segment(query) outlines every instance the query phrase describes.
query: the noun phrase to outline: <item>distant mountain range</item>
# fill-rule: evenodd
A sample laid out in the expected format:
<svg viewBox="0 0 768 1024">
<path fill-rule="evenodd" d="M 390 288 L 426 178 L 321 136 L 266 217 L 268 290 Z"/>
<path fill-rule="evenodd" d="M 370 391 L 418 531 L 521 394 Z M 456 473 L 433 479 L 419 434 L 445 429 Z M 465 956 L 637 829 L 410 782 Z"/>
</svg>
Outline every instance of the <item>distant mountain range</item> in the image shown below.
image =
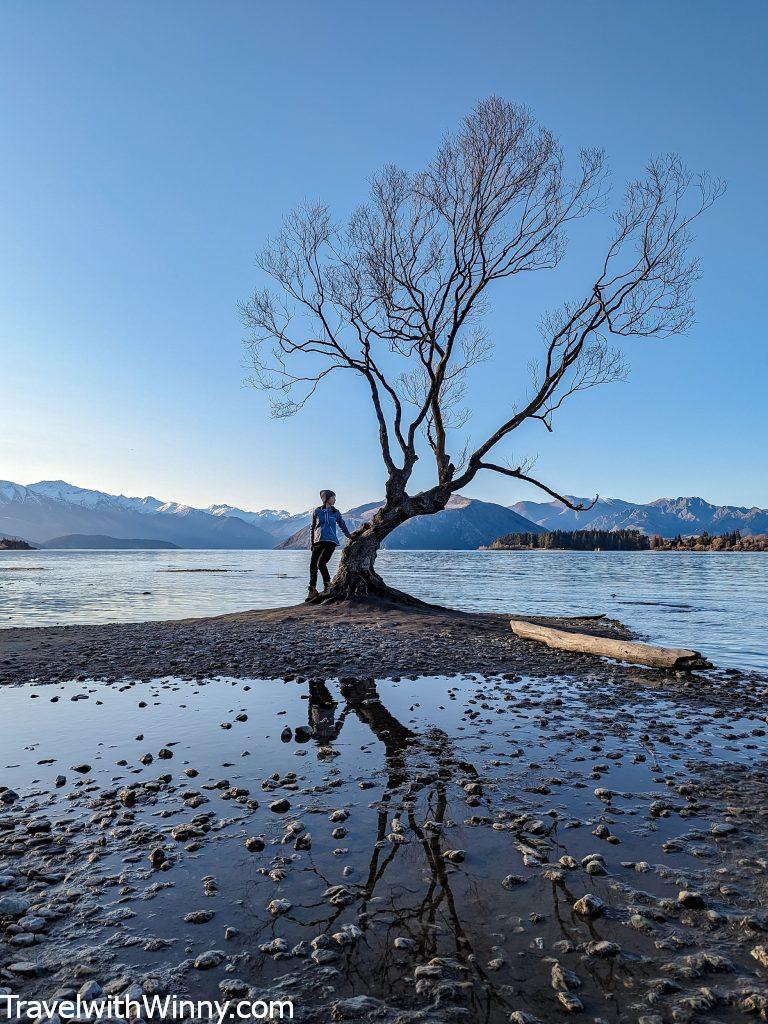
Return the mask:
<svg viewBox="0 0 768 1024">
<path fill-rule="evenodd" d="M 249 549 L 275 547 L 275 539 L 261 527 L 235 517 L 213 515 L 209 512 L 172 502 L 164 502 L 152 497 L 134 498 L 76 487 L 62 481 L 44 481 L 26 487 L 5 481 L 0 483 L 0 533 L 19 536 L 33 543 L 41 544 L 56 537 L 73 534 L 98 535 L 121 539 L 141 538 L 166 541 L 185 548 Z"/>
<path fill-rule="evenodd" d="M 738 530 L 744 536 L 768 533 L 768 510 L 725 505 L 717 506 L 697 497 L 680 497 L 676 498 L 661 498 L 646 504 L 633 503 L 613 498 L 599 499 L 593 508 L 580 512 L 574 512 L 558 501 L 542 503 L 522 501 L 511 506 L 516 512 L 548 530 L 595 530 L 636 529 L 648 535 L 658 535 L 669 538 L 681 534 L 685 536 L 699 535 L 703 533 L 720 534 Z M 589 504 L 590 499 L 567 496 L 575 504 Z"/>
<path fill-rule="evenodd" d="M 62 481 L 45 481 L 25 486 L 0 480 L 0 536 L 20 537 L 31 543 L 47 546 L 56 540 L 66 547 L 104 545 L 117 538 L 123 547 L 160 542 L 184 548 L 248 549 L 285 548 L 291 549 L 308 547 L 311 511 L 295 514 L 280 510 L 249 511 L 226 504 L 216 504 L 200 509 L 151 497 L 136 498 L 77 487 Z M 659 499 L 648 504 L 629 503 L 620 499 L 601 499 L 591 511 L 574 513 L 559 502 L 519 502 L 511 507 L 455 495 L 444 512 L 412 520 L 396 530 L 384 543 L 386 549 L 471 549 L 487 545 L 503 534 L 558 529 L 636 529 L 666 537 L 738 530 L 744 535 L 768 533 L 768 509 L 713 505 L 700 498 Z M 371 502 L 344 513 L 351 529 L 372 516 L 381 502 Z"/>
</svg>

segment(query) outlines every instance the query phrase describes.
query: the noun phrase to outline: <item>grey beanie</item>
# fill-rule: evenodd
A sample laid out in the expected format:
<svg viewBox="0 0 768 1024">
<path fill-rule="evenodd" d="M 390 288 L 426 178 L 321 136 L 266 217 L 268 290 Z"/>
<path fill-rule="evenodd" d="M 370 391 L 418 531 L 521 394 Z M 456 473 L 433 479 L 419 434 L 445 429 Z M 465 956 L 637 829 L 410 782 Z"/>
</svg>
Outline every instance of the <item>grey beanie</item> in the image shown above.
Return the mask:
<svg viewBox="0 0 768 1024">
<path fill-rule="evenodd" d="M 334 491 L 328 489 L 324 489 L 319 491 L 321 501 L 324 505 L 330 497 L 334 497 L 336 496 Z"/>
</svg>

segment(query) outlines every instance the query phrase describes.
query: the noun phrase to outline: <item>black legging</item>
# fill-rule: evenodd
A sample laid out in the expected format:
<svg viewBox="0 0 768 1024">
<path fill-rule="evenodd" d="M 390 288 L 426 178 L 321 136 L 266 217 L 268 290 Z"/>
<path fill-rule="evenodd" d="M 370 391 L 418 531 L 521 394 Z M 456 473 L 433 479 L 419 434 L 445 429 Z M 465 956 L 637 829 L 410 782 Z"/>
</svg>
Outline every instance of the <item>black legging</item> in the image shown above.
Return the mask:
<svg viewBox="0 0 768 1024">
<path fill-rule="evenodd" d="M 326 585 L 330 583 L 330 575 L 328 571 L 327 565 L 337 545 L 334 542 L 323 541 L 313 544 L 312 549 L 310 568 L 310 588 L 316 588 L 318 572 L 319 571 Z"/>
</svg>

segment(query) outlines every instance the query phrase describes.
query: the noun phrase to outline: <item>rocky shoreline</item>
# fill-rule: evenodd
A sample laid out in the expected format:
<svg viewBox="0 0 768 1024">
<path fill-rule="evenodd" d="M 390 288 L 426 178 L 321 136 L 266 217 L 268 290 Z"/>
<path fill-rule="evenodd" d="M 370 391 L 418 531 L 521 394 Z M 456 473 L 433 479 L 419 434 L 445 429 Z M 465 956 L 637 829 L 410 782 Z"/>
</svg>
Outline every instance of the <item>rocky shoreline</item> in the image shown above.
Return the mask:
<svg viewBox="0 0 768 1024">
<path fill-rule="evenodd" d="M 51 681 L 82 677 L 115 680 L 123 678 L 149 679 L 172 675 L 188 678 L 205 678 L 217 675 L 237 677 L 267 677 L 363 675 L 388 676 L 425 672 L 442 673 L 473 671 L 530 671 L 545 674 L 558 670 L 579 671 L 590 667 L 595 660 L 571 655 L 560 656 L 517 640 L 509 630 L 508 617 L 489 614 L 471 614 L 430 607 L 409 609 L 379 601 L 363 604 L 347 603 L 325 607 L 306 605 L 198 619 L 155 622 L 0 630 L 0 684 L 33 679 Z M 629 635 L 620 623 L 572 620 L 574 624 L 619 636 Z"/>
<path fill-rule="evenodd" d="M 0 684 L 77 679 L 151 679 L 169 676 L 196 680 L 222 675 L 235 678 L 334 678 L 344 676 L 387 678 L 422 674 L 485 673 L 521 673 L 545 678 L 554 674 L 592 675 L 603 681 L 634 679 L 645 685 L 692 691 L 720 701 L 737 695 L 740 701 L 760 702 L 766 681 L 760 674 L 722 668 L 696 676 L 675 676 L 606 661 L 597 657 L 547 649 L 543 645 L 513 636 L 507 615 L 461 612 L 429 606 L 413 609 L 382 602 L 359 603 L 347 602 L 328 607 L 304 605 L 196 619 L 84 626 L 0 629 Z M 528 621 L 621 639 L 634 637 L 621 622 L 604 618 L 528 617 Z M 738 678 L 738 691 L 731 685 Z"/>
</svg>

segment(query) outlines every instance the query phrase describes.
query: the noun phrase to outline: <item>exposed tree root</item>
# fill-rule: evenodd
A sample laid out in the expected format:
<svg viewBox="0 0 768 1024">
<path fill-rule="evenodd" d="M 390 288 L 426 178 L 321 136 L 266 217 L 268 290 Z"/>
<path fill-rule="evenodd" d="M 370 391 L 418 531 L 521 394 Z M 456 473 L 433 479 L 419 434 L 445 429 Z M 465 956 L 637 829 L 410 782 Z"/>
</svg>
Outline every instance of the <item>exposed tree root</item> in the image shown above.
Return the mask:
<svg viewBox="0 0 768 1024">
<path fill-rule="evenodd" d="M 306 603 L 320 605 L 352 601 L 358 602 L 381 601 L 406 606 L 426 608 L 436 607 L 386 584 L 382 578 L 372 569 L 356 572 L 339 572 L 332 582 L 328 590 L 319 594 Z"/>
</svg>

